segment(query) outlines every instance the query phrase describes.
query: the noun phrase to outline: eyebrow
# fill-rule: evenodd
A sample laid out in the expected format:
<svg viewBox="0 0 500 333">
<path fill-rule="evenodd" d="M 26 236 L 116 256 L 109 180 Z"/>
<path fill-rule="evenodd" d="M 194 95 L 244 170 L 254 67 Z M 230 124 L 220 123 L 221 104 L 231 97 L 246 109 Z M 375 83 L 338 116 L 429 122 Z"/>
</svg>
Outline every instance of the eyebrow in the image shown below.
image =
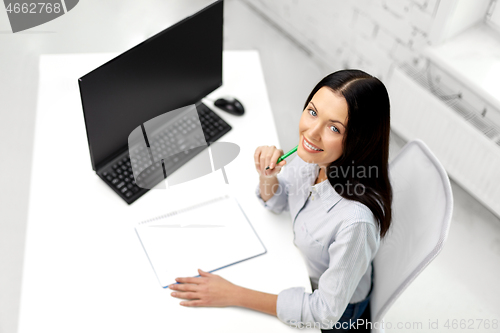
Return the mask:
<svg viewBox="0 0 500 333">
<path fill-rule="evenodd" d="M 345 129 L 345 125 L 341 122 L 337 120 L 333 120 L 331 119 L 328 121 L 333 122 L 335 122 L 340 123 Z M 317 109 L 313 102 L 311 101 L 308 103 L 312 104 L 312 105 L 316 110 L 317 112 Z"/>
</svg>

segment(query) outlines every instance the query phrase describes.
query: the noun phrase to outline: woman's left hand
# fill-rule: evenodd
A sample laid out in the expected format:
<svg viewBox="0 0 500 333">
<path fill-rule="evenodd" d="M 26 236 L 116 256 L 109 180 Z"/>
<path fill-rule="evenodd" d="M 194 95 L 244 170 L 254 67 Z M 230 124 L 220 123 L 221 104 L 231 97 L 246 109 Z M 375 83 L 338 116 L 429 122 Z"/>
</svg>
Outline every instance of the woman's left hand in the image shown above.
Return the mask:
<svg viewBox="0 0 500 333">
<path fill-rule="evenodd" d="M 183 301 L 179 304 L 186 306 L 211 307 L 223 307 L 236 305 L 236 298 L 238 295 L 238 287 L 218 275 L 213 274 L 197 269 L 201 277 L 190 277 L 176 278 L 176 281 L 180 284 L 173 284 L 168 287 L 175 291 L 170 294 L 175 297 L 187 300 Z"/>
</svg>

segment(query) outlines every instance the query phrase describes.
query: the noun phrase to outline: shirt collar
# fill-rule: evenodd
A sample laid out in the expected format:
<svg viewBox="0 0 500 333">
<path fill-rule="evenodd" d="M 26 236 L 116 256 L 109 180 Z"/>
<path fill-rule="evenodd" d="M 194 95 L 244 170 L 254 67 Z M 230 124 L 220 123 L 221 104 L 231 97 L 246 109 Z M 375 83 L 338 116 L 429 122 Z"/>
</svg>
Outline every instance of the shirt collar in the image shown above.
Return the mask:
<svg viewBox="0 0 500 333">
<path fill-rule="evenodd" d="M 320 183 L 315 185 L 314 183 L 319 173 L 319 166 L 316 164 L 308 163 L 304 161 L 305 165 L 308 169 L 308 172 L 302 173 L 303 178 L 303 186 L 309 188 L 305 191 L 302 192 L 305 193 L 304 203 L 311 190 L 312 192 L 315 187 L 315 192 L 320 198 L 323 206 L 326 212 L 329 212 L 343 197 L 338 194 L 328 180 L 328 179 Z"/>
</svg>

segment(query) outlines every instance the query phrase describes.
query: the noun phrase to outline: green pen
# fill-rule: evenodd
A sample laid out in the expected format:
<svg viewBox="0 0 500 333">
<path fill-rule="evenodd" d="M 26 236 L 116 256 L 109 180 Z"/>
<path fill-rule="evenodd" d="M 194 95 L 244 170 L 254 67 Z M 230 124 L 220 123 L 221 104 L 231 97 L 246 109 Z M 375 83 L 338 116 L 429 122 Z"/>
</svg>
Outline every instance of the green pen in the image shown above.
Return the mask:
<svg viewBox="0 0 500 333">
<path fill-rule="evenodd" d="M 297 146 L 285 154 L 280 157 L 277 161 L 276 164 L 278 164 L 283 160 L 292 154 L 297 151 L 298 147 L 298 144 Z M 266 166 L 266 170 L 267 170 L 271 167 L 268 166 L 267 168 Z"/>
</svg>

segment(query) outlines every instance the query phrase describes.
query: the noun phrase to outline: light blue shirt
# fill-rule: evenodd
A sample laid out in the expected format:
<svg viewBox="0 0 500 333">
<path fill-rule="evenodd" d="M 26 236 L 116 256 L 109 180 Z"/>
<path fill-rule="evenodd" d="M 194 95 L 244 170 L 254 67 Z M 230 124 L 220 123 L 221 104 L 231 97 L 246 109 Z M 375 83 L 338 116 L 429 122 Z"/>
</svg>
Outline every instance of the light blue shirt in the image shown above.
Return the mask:
<svg viewBox="0 0 500 333">
<path fill-rule="evenodd" d="M 273 196 L 266 203 L 261 199 L 259 185 L 257 185 L 256 194 L 261 203 L 268 209 L 278 214 L 285 210 L 290 211 L 293 220 L 294 242 L 304 256 L 314 293 L 305 292 L 305 287 L 295 287 L 283 290 L 278 294 L 277 305 L 277 317 L 283 322 L 290 325 L 300 323 L 313 325 L 319 323 L 327 323 L 332 326 L 340 319 L 348 304 L 363 301 L 369 293 L 371 282 L 371 264 L 379 247 L 380 241 L 379 229 L 375 217 L 367 206 L 356 201 L 343 198 L 339 195 L 327 180 L 315 185 L 319 170 L 319 165 L 305 162 L 298 155 L 284 167 L 278 175 L 279 187 Z"/>
</svg>

